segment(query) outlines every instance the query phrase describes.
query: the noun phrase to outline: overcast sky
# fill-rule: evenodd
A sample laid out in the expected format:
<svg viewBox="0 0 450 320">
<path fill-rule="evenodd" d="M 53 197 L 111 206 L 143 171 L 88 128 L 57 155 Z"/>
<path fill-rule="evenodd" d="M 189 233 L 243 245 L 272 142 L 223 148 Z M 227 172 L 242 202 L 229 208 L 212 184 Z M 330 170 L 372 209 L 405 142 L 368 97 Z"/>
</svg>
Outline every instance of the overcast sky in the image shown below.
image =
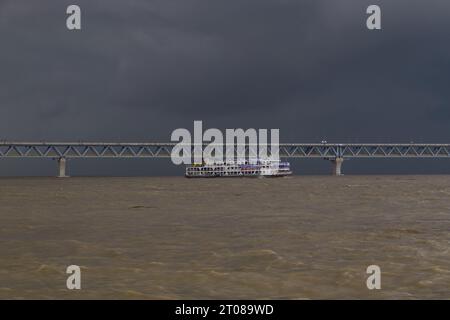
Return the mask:
<svg viewBox="0 0 450 320">
<path fill-rule="evenodd" d="M 192 128 L 194 120 L 203 120 L 204 127 L 231 128 L 280 128 L 281 142 L 316 142 L 324 139 L 335 142 L 450 142 L 450 0 L 220 0 L 70 0 L 0 0 L 0 140 L 49 140 L 168 141 L 173 130 L 180 127 Z M 382 10 L 382 31 L 369 31 L 366 27 L 366 8 L 371 4 L 379 4 Z M 82 31 L 69 31 L 66 27 L 66 9 L 69 4 L 78 4 L 82 10 Z M 9 166 L 0 166 L 0 175 L 24 169 L 22 160 L 1 160 Z M 403 163 L 372 166 L 366 162 L 363 172 L 402 169 Z M 433 170 L 449 172 L 450 161 L 439 161 Z M 153 166 L 150 159 L 135 168 Z M 38 160 L 24 160 L 34 169 Z M 104 173 L 115 170 L 113 165 L 105 165 Z M 415 161 L 410 167 L 412 171 L 422 166 Z M 81 173 L 94 174 L 93 167 Z"/>
</svg>

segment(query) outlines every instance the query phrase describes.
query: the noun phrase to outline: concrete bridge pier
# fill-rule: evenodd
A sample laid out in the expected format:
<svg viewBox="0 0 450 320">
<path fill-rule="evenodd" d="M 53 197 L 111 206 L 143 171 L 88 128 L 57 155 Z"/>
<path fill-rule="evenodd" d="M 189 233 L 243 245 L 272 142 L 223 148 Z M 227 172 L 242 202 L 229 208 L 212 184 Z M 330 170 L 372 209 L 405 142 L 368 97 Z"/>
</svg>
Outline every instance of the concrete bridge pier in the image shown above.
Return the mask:
<svg viewBox="0 0 450 320">
<path fill-rule="evenodd" d="M 332 174 L 335 176 L 338 176 L 343 175 L 342 170 L 342 165 L 344 160 L 342 157 L 338 157 L 332 160 L 331 161 L 333 165 L 333 170 Z"/>
<path fill-rule="evenodd" d="M 57 159 L 58 163 L 58 176 L 56 177 L 60 178 L 69 177 L 66 174 L 66 163 L 67 159 L 63 157 L 61 157 Z"/>
</svg>

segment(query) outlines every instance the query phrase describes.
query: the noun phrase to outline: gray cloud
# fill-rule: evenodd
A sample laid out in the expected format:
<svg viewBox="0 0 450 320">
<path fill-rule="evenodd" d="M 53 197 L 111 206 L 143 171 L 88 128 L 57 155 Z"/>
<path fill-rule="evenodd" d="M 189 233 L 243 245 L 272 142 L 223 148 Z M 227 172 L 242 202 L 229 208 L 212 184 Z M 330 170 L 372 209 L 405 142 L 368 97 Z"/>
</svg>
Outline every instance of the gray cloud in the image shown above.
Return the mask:
<svg viewBox="0 0 450 320">
<path fill-rule="evenodd" d="M 191 127 L 194 119 L 204 120 L 206 126 L 223 128 L 242 127 L 280 128 L 282 141 L 307 141 L 325 138 L 331 141 L 425 141 L 448 142 L 450 115 L 449 101 L 450 59 L 450 2 L 441 0 L 420 1 L 316 0 L 255 0 L 223 1 L 199 0 L 147 1 L 141 0 L 121 1 L 77 0 L 83 11 L 83 31 L 70 33 L 65 27 L 65 8 L 74 1 L 27 1 L 1 0 L 0 5 L 0 138 L 12 140 L 168 140 L 172 130 L 179 127 Z M 370 3 L 382 5 L 383 31 L 371 32 L 365 28 L 365 10 Z"/>
</svg>

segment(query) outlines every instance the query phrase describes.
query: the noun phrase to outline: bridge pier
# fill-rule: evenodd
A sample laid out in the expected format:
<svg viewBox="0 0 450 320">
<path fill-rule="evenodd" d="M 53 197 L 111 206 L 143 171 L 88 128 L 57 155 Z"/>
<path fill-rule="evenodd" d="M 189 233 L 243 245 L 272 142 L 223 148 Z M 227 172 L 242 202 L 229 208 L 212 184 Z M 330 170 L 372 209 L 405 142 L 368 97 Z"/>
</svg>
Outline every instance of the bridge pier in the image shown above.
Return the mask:
<svg viewBox="0 0 450 320">
<path fill-rule="evenodd" d="M 333 165 L 333 170 L 332 174 L 335 176 L 338 176 L 343 175 L 342 170 L 342 165 L 344 160 L 342 157 L 338 157 L 332 160 L 331 161 Z"/>
<path fill-rule="evenodd" d="M 61 157 L 57 159 L 58 165 L 58 176 L 56 177 L 60 178 L 69 177 L 66 174 L 66 158 L 62 157 Z"/>
</svg>

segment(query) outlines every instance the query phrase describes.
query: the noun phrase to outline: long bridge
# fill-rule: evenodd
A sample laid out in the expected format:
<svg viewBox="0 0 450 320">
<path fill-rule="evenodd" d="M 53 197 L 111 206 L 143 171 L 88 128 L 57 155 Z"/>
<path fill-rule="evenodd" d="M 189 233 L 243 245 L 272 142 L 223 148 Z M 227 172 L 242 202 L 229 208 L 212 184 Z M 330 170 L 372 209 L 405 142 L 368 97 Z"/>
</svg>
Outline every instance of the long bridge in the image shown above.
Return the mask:
<svg viewBox="0 0 450 320">
<path fill-rule="evenodd" d="M 66 177 L 66 160 L 72 158 L 170 158 L 173 149 L 178 143 L 122 143 L 90 142 L 0 142 L 0 158 L 48 158 L 58 160 L 58 177 Z M 384 143 L 380 144 L 372 143 L 279 143 L 279 158 L 320 158 L 330 160 L 333 165 L 333 175 L 342 175 L 342 164 L 345 159 L 358 158 L 450 158 L 450 144 Z M 196 145 L 191 145 L 192 151 Z M 246 146 L 246 152 L 250 147 Z M 238 146 L 234 145 L 235 151 Z"/>
</svg>

